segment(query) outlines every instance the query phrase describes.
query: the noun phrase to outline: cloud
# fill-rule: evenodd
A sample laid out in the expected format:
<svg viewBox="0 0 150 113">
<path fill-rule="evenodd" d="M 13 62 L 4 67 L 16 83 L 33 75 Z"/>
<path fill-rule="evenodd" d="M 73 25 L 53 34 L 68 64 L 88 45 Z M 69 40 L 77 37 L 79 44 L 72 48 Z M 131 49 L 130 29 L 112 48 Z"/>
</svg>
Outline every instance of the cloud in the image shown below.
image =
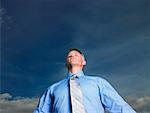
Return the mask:
<svg viewBox="0 0 150 113">
<path fill-rule="evenodd" d="M 0 94 L 0 100 L 4 100 L 12 98 L 12 97 L 13 96 L 8 93 L 3 93 L 5 94 Z"/>
<path fill-rule="evenodd" d="M 38 100 L 38 98 L 27 98 L 17 97 L 13 98 L 12 95 L 11 95 L 8 93 L 3 93 L 5 94 L 0 94 L 0 112 L 3 113 L 29 113 L 33 112 L 34 109 L 37 104 Z"/>
<path fill-rule="evenodd" d="M 33 111 L 37 105 L 38 101 L 38 98 L 29 98 L 17 97 L 13 97 L 11 94 L 7 93 L 2 93 L 4 94 L 0 94 L 0 112 L 3 113 L 29 113 L 33 112 Z M 130 105 L 138 112 L 143 113 L 148 113 L 150 110 L 150 96 L 146 96 L 138 98 L 137 97 L 127 96 L 129 97 L 125 97 L 125 98 Z"/>
<path fill-rule="evenodd" d="M 6 30 L 10 29 L 13 22 L 12 16 L 10 16 L 7 12 L 5 8 L 0 8 L 0 29 L 2 27 L 6 29 Z"/>
<path fill-rule="evenodd" d="M 142 113 L 149 113 L 150 109 L 150 96 L 146 96 L 138 98 L 136 97 L 137 98 L 133 97 L 128 97 L 126 98 L 129 104 L 130 102 L 130 106 L 131 104 L 135 109 L 137 112 Z"/>
</svg>

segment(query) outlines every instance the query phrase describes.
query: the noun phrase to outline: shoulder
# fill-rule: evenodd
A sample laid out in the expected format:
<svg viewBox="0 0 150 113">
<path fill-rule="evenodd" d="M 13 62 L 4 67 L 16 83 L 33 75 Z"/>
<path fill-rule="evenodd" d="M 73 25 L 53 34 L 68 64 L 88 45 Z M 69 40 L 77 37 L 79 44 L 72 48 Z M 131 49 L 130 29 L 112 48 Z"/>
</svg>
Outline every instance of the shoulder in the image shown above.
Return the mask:
<svg viewBox="0 0 150 113">
<path fill-rule="evenodd" d="M 46 88 L 42 93 L 41 99 L 42 97 L 46 97 L 48 95 L 53 95 L 54 91 L 61 86 L 65 86 L 61 84 L 66 84 L 64 83 L 68 80 L 66 78 L 64 79 L 54 83 Z"/>
<path fill-rule="evenodd" d="M 89 80 L 97 81 L 101 81 L 102 82 L 107 80 L 105 79 L 99 75 L 85 75 L 85 78 Z"/>
<path fill-rule="evenodd" d="M 52 91 L 58 88 L 58 87 L 66 85 L 68 80 L 67 79 L 66 77 L 65 79 L 63 79 L 59 81 L 54 83 L 47 88 L 49 90 L 51 90 L 51 92 L 54 92 Z"/>
<path fill-rule="evenodd" d="M 85 79 L 91 81 L 95 82 L 97 85 L 102 87 L 103 86 L 109 84 L 108 80 L 107 80 L 100 75 L 85 75 Z"/>
</svg>

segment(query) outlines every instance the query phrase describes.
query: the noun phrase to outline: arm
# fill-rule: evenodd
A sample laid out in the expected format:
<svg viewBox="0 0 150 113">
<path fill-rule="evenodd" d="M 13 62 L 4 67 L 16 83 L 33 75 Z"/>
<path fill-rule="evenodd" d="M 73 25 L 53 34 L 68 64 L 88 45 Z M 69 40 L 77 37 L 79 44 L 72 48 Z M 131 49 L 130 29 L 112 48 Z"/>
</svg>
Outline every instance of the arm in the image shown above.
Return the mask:
<svg viewBox="0 0 150 113">
<path fill-rule="evenodd" d="M 51 112 L 52 102 L 51 98 L 50 89 L 47 89 L 43 94 L 40 99 L 38 105 L 34 111 L 33 113 L 50 113 Z"/>
<path fill-rule="evenodd" d="M 124 100 L 116 91 L 106 80 L 102 79 L 103 80 L 99 80 L 100 94 L 101 99 L 102 103 L 104 106 L 105 110 L 109 111 L 111 113 L 136 113 L 131 107 L 131 106 L 127 104 Z"/>
</svg>

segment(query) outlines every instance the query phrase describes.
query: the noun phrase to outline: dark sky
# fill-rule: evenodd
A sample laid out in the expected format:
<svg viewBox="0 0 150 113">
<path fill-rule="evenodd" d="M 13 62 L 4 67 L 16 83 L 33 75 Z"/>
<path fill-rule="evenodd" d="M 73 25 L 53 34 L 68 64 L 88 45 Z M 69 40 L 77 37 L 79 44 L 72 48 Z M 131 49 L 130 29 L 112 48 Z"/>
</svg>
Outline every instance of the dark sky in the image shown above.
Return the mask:
<svg viewBox="0 0 150 113">
<path fill-rule="evenodd" d="M 50 85 L 55 82 L 64 78 L 67 72 L 65 68 L 65 57 L 69 48 L 74 47 L 81 49 L 85 56 L 87 61 L 87 65 L 84 70 L 86 74 L 104 77 L 123 95 L 132 95 L 141 96 L 150 94 L 150 50 L 150 0 L 93 0 L 95 1 L 87 0 L 2 0 L 2 7 L 0 8 L 1 22 L 2 23 L 1 30 L 1 80 L 1 93 L 7 92 L 15 96 L 31 97 L 38 96 Z"/>
</svg>

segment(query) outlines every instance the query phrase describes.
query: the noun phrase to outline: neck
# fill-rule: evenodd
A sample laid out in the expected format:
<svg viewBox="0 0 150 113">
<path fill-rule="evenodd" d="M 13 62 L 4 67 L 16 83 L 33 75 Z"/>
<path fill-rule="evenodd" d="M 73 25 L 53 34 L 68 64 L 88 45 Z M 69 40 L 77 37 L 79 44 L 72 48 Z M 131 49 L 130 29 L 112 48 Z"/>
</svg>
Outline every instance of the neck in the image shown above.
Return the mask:
<svg viewBox="0 0 150 113">
<path fill-rule="evenodd" d="M 69 73 L 70 72 L 74 74 L 76 74 L 79 70 L 83 70 L 82 69 L 81 67 L 73 67 L 69 69 Z"/>
</svg>

